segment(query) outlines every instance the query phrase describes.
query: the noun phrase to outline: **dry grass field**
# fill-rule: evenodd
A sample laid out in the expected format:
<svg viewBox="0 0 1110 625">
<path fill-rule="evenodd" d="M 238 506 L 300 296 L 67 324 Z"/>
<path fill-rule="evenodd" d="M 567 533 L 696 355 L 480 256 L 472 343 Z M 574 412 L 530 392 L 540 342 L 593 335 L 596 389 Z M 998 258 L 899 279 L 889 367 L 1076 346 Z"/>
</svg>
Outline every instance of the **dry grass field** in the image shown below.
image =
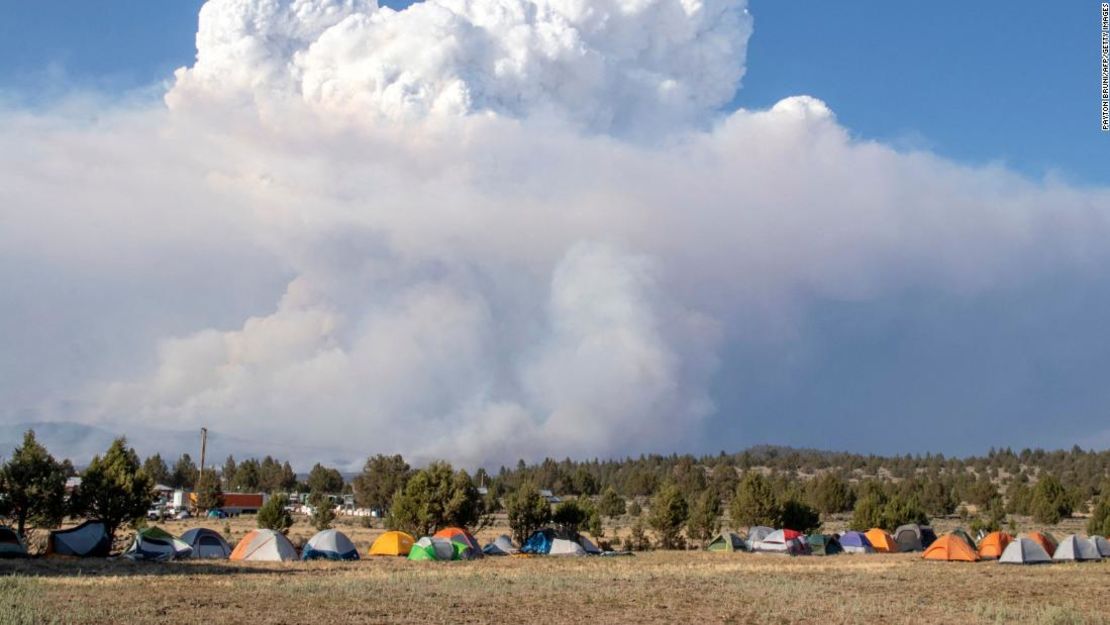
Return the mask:
<svg viewBox="0 0 1110 625">
<path fill-rule="evenodd" d="M 767 555 L 654 552 L 629 557 L 568 559 L 513 557 L 449 563 L 412 563 L 402 559 L 375 559 L 349 563 L 282 563 L 266 564 L 202 563 L 136 564 L 125 561 L 74 562 L 51 559 L 0 563 L 0 622 L 7 624 L 197 624 L 250 623 L 256 625 L 312 623 L 348 624 L 363 623 L 596 623 L 818 623 L 825 625 L 856 623 L 1110 623 L 1110 564 L 1009 567 L 991 563 L 969 564 L 928 563 L 911 554 L 793 558 Z"/>
<path fill-rule="evenodd" d="M 448 563 L 413 563 L 403 559 L 378 558 L 346 563 L 313 562 L 271 563 L 190 562 L 154 564 L 114 560 L 33 559 L 26 561 L 0 561 L 0 624 L 217 624 L 288 625 L 313 622 L 340 625 L 360 623 L 592 623 L 596 625 L 632 623 L 939 623 L 1110 623 L 1110 563 L 1009 567 L 993 563 L 959 564 L 923 562 L 917 554 L 787 558 L 771 555 L 688 552 L 648 552 L 629 557 L 571 558 L 510 557 Z M 246 517 L 225 522 L 183 521 L 163 524 L 173 534 L 201 524 L 239 538 L 253 527 L 253 519 Z M 363 550 L 380 531 L 345 520 L 339 525 Z M 302 519 L 289 533 L 296 544 L 314 532 Z M 479 536 L 484 540 L 504 530 L 496 527 Z"/>
<path fill-rule="evenodd" d="M 522 557 L 490 558 L 475 562 L 417 563 L 401 559 L 377 558 L 347 563 L 314 562 L 270 563 L 190 562 L 154 564 L 114 560 L 33 559 L 26 561 L 0 561 L 0 624 L 200 624 L 248 623 L 252 625 L 399 623 L 591 623 L 595 625 L 634 623 L 817 623 L 824 625 L 855 623 L 1110 623 L 1110 562 L 1029 567 L 923 562 L 917 554 L 793 558 L 753 554 L 715 554 L 692 552 L 644 552 L 631 557 L 559 558 Z M 235 540 L 254 527 L 252 517 L 222 522 L 186 521 L 163 524 L 173 534 L 198 524 L 231 533 Z M 363 551 L 379 532 L 345 520 L 340 526 Z M 296 543 L 314 532 L 302 519 L 289 533 Z M 484 540 L 504 530 L 496 527 L 479 536 Z"/>
</svg>

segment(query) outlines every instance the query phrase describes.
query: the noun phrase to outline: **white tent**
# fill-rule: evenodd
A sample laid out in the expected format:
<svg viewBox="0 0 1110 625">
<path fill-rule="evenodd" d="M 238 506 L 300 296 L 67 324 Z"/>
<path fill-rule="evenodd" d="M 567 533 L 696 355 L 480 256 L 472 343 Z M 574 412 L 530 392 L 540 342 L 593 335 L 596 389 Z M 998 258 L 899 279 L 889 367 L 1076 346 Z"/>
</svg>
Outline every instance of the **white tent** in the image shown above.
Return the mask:
<svg viewBox="0 0 1110 625">
<path fill-rule="evenodd" d="M 1102 559 L 1096 546 L 1090 540 L 1071 534 L 1062 539 L 1059 543 L 1053 555 L 1053 560 L 1058 561 L 1096 561 Z"/>
<path fill-rule="evenodd" d="M 1032 564 L 1051 563 L 1052 559 L 1040 544 L 1033 540 L 1025 537 L 1017 537 L 1004 550 L 998 561 L 1002 564 Z"/>
<path fill-rule="evenodd" d="M 483 548 L 484 555 L 510 555 L 519 553 L 519 549 L 513 544 L 511 538 L 507 535 L 502 534 Z"/>
<path fill-rule="evenodd" d="M 192 558 L 204 558 L 227 559 L 231 553 L 231 547 L 221 535 L 215 531 L 207 528 L 194 528 L 183 533 L 180 539 L 192 548 Z"/>
<path fill-rule="evenodd" d="M 583 535 L 578 535 L 578 543 L 587 554 L 601 554 L 602 552 L 595 544 Z"/>
<path fill-rule="evenodd" d="M 776 531 L 772 528 L 763 526 L 753 526 L 749 528 L 747 535 L 747 540 L 749 544 L 755 542 L 764 540 L 769 535 Z"/>
<path fill-rule="evenodd" d="M 109 555 L 111 548 L 111 542 L 108 536 L 105 525 L 99 521 L 87 521 L 71 529 L 50 531 L 48 546 L 48 553 L 52 554 L 83 557 L 105 557 Z"/>
<path fill-rule="evenodd" d="M 230 556 L 230 560 L 257 561 L 285 561 L 297 559 L 297 551 L 285 535 L 268 529 L 257 529 L 248 533 L 239 543 Z"/>
<path fill-rule="evenodd" d="M 455 548 L 453 543 L 449 540 L 441 538 L 425 536 L 415 542 L 415 546 L 424 547 L 432 546 L 434 550 L 437 560 L 441 560 L 448 561 L 456 559 Z"/>
<path fill-rule="evenodd" d="M 191 557 L 192 549 L 190 545 L 174 537 L 158 527 L 151 527 L 139 531 L 128 549 L 124 552 L 123 556 L 133 561 L 166 561 Z"/>
<path fill-rule="evenodd" d="M 577 542 L 559 538 L 552 539 L 550 550 L 547 555 L 556 556 L 562 555 L 579 556 L 584 556 L 588 554 L 584 547 Z"/>
<path fill-rule="evenodd" d="M 317 559 L 342 560 L 355 560 L 359 559 L 358 551 L 352 541 L 343 533 L 335 529 L 327 529 L 319 532 L 309 539 L 303 550 L 302 559 L 306 560 Z"/>
</svg>

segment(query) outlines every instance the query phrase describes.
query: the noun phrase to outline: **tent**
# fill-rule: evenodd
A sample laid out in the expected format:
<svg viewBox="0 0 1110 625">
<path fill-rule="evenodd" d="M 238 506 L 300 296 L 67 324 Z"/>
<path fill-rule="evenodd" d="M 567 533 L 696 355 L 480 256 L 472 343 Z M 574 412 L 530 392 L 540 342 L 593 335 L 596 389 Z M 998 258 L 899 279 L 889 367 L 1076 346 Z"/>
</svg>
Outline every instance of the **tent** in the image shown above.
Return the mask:
<svg viewBox="0 0 1110 625">
<path fill-rule="evenodd" d="M 421 538 L 413 544 L 406 558 L 413 561 L 448 561 L 461 559 L 455 543 L 447 539 L 426 536 Z"/>
<path fill-rule="evenodd" d="M 325 559 L 332 560 L 359 560 L 358 552 L 353 542 L 343 533 L 334 529 L 327 529 L 319 532 L 309 539 L 302 550 L 301 560 Z"/>
<path fill-rule="evenodd" d="M 1071 534 L 1061 540 L 1053 554 L 1053 560 L 1058 561 L 1098 561 L 1102 558 L 1096 546 L 1088 539 Z"/>
<path fill-rule="evenodd" d="M 875 552 L 888 553 L 898 552 L 899 548 L 898 544 L 890 534 L 881 528 L 872 528 L 865 533 Z"/>
<path fill-rule="evenodd" d="M 47 548 L 47 554 L 82 557 L 107 557 L 111 550 L 111 540 L 108 535 L 104 524 L 99 521 L 87 521 L 73 528 L 62 530 L 50 531 Z"/>
<path fill-rule="evenodd" d="M 0 526 L 0 558 L 21 558 L 28 556 L 25 544 L 16 532 L 9 527 Z"/>
<path fill-rule="evenodd" d="M 843 549 L 835 536 L 822 534 L 811 534 L 806 537 L 810 550 L 813 555 L 833 555 L 843 553 Z"/>
<path fill-rule="evenodd" d="M 462 559 L 470 559 L 479 558 L 483 555 L 481 547 L 477 540 L 470 533 L 464 529 L 456 527 L 447 527 L 433 534 L 433 538 L 440 538 L 448 540 L 454 543 L 464 545 L 465 548 L 462 554 Z"/>
<path fill-rule="evenodd" d="M 192 558 L 205 558 L 226 559 L 230 556 L 232 549 L 223 536 L 213 530 L 206 528 L 193 528 L 182 534 L 180 540 L 192 548 Z"/>
<path fill-rule="evenodd" d="M 483 547 L 483 554 L 491 556 L 512 555 L 520 552 L 519 549 L 513 544 L 511 538 L 507 535 L 502 534 L 493 541 Z"/>
<path fill-rule="evenodd" d="M 898 551 L 903 552 L 921 551 L 929 547 L 937 538 L 935 533 L 931 527 L 917 524 L 905 524 L 897 528 L 893 534 L 894 539 L 898 544 Z"/>
<path fill-rule="evenodd" d="M 1030 538 L 1023 536 L 1013 540 L 1006 548 L 997 562 L 1005 564 L 1034 564 L 1051 563 L 1052 559 L 1040 543 Z"/>
<path fill-rule="evenodd" d="M 980 558 L 976 551 L 972 548 L 961 538 L 952 534 L 946 534 L 935 541 L 925 550 L 922 557 L 927 560 L 948 561 L 977 562 Z"/>
<path fill-rule="evenodd" d="M 848 531 L 838 537 L 838 540 L 842 548 L 845 553 L 874 553 L 874 549 L 866 535 L 860 532 L 852 531 Z"/>
<path fill-rule="evenodd" d="M 269 529 L 256 529 L 245 535 L 239 542 L 230 555 L 230 560 L 239 561 L 288 561 L 297 559 L 296 549 L 285 535 Z"/>
<path fill-rule="evenodd" d="M 775 531 L 773 528 L 762 526 L 751 526 L 747 533 L 747 541 L 749 545 L 752 543 L 760 541 Z"/>
<path fill-rule="evenodd" d="M 1026 537 L 1038 543 L 1049 556 L 1052 556 L 1056 548 L 1056 540 L 1049 534 L 1041 532 L 1031 532 L 1024 535 Z"/>
<path fill-rule="evenodd" d="M 1102 558 L 1110 558 L 1110 540 L 1100 536 L 1093 536 L 1089 539 L 1092 543 Z"/>
<path fill-rule="evenodd" d="M 809 545 L 798 531 L 786 529 L 787 530 L 776 530 L 766 536 L 761 540 L 750 544 L 752 551 L 763 553 L 777 553 L 793 555 L 803 555 L 809 553 Z"/>
<path fill-rule="evenodd" d="M 1007 546 L 1014 539 L 1011 535 L 1005 532 L 997 531 L 989 533 L 979 541 L 978 553 L 981 559 L 998 559 Z"/>
<path fill-rule="evenodd" d="M 372 544 L 369 550 L 369 555 L 398 556 L 407 556 L 415 542 L 415 538 L 406 532 L 398 531 L 387 531 L 378 537 Z"/>
<path fill-rule="evenodd" d="M 575 554 L 575 555 L 600 554 L 601 552 L 593 543 L 583 536 L 576 533 L 560 531 L 550 528 L 535 531 L 522 546 L 520 550 L 523 553 L 542 555 Z M 556 550 L 556 541 L 561 541 L 558 546 Z M 563 543 L 572 543 L 576 548 L 570 544 Z"/>
<path fill-rule="evenodd" d="M 956 528 L 949 533 L 964 540 L 973 550 L 977 548 L 976 542 L 966 531 L 961 528 Z"/>
<path fill-rule="evenodd" d="M 747 550 L 747 546 L 743 538 L 741 538 L 739 534 L 729 531 L 719 534 L 710 541 L 706 547 L 706 551 L 723 552 L 734 552 Z"/>
<path fill-rule="evenodd" d="M 148 527 L 138 531 L 130 547 L 124 552 L 123 556 L 133 561 L 166 561 L 191 557 L 193 551 L 191 546 L 158 527 Z"/>
</svg>

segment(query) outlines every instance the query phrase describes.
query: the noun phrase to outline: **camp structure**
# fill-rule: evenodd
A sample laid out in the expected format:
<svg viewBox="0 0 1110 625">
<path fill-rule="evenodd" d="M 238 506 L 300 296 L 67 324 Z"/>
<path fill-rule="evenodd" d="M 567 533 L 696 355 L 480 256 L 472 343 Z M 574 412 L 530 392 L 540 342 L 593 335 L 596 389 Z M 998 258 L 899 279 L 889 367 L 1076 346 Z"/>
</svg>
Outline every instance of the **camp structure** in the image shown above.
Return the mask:
<svg viewBox="0 0 1110 625">
<path fill-rule="evenodd" d="M 836 537 L 832 535 L 814 533 L 806 536 L 811 555 L 834 555 L 842 553 L 844 551 Z"/>
<path fill-rule="evenodd" d="M 750 543 L 751 551 L 759 553 L 774 553 L 792 555 L 804 555 L 809 553 L 809 546 L 802 534 L 794 530 L 786 529 L 779 529 L 765 536 L 762 540 Z"/>
<path fill-rule="evenodd" d="M 922 551 L 930 546 L 937 538 L 932 528 L 928 526 L 924 526 L 917 524 L 906 524 L 898 527 L 892 535 L 897 543 L 899 552 L 907 552 Z"/>
<path fill-rule="evenodd" d="M 1004 564 L 1038 564 L 1051 563 L 1052 559 L 1039 542 L 1025 536 L 1021 536 L 1012 541 L 1004 550 L 998 562 Z"/>
<path fill-rule="evenodd" d="M 848 531 L 838 537 L 838 540 L 842 548 L 845 553 L 874 553 L 874 549 L 866 535 L 860 532 L 854 531 Z"/>
<path fill-rule="evenodd" d="M 387 531 L 378 537 L 372 544 L 369 550 L 369 555 L 376 556 L 407 556 L 416 541 L 414 537 L 405 532 L 399 531 Z"/>
<path fill-rule="evenodd" d="M 298 559 L 296 549 L 285 535 L 269 529 L 255 529 L 246 534 L 239 542 L 230 555 L 230 560 L 237 561 L 289 561 Z"/>
<path fill-rule="evenodd" d="M 1110 541 L 1101 536 L 1093 536 L 1089 539 L 1103 558 L 1110 558 Z"/>
<path fill-rule="evenodd" d="M 28 556 L 25 544 L 16 532 L 8 527 L 0 526 L 0 558 L 23 558 Z"/>
<path fill-rule="evenodd" d="M 535 531 L 521 547 L 521 553 L 540 555 L 596 555 L 602 552 L 590 540 L 580 534 L 558 530 L 550 528 Z"/>
<path fill-rule="evenodd" d="M 721 552 L 737 552 L 746 550 L 747 546 L 744 540 L 738 533 L 727 531 L 719 534 L 710 541 L 706 547 L 706 551 Z"/>
<path fill-rule="evenodd" d="M 511 538 L 507 535 L 502 534 L 493 541 L 483 547 L 483 554 L 489 556 L 498 556 L 511 555 L 519 553 L 519 549 L 513 544 Z"/>
<path fill-rule="evenodd" d="M 978 548 L 975 541 L 966 531 L 961 528 L 956 528 L 949 533 L 964 540 L 973 550 Z"/>
<path fill-rule="evenodd" d="M 448 561 L 461 559 L 459 552 L 466 547 L 443 538 L 429 537 L 425 536 L 418 540 L 412 545 L 407 557 L 410 561 Z"/>
<path fill-rule="evenodd" d="M 1078 562 L 1089 561 L 1097 561 L 1103 559 L 1096 547 L 1091 541 L 1086 538 L 1072 534 L 1063 538 L 1057 546 L 1052 556 L 1054 561 L 1074 561 Z"/>
<path fill-rule="evenodd" d="M 161 562 L 191 557 L 193 551 L 191 546 L 156 526 L 140 529 L 136 534 L 129 548 L 123 553 L 124 557 L 133 561 L 154 561 Z"/>
<path fill-rule="evenodd" d="M 749 545 L 762 540 L 775 531 L 774 528 L 763 526 L 751 526 L 748 530 L 746 539 Z"/>
<path fill-rule="evenodd" d="M 1014 539 L 1011 535 L 1005 532 L 999 531 L 994 531 L 987 534 L 979 541 L 978 554 L 981 559 L 998 559 L 1009 544 Z"/>
<path fill-rule="evenodd" d="M 872 528 L 865 533 L 875 552 L 884 553 L 894 553 L 899 551 L 898 544 L 890 534 L 881 528 Z"/>
<path fill-rule="evenodd" d="M 1038 543 L 1047 554 L 1051 557 L 1055 551 L 1056 547 L 1056 541 L 1049 534 L 1042 532 L 1030 532 L 1024 535 L 1024 536 Z"/>
<path fill-rule="evenodd" d="M 952 534 L 946 534 L 934 541 L 924 552 L 922 557 L 926 560 L 943 561 L 975 562 L 980 559 L 976 551 L 961 538 Z"/>
<path fill-rule="evenodd" d="M 482 557 L 483 555 L 481 547 L 477 540 L 467 530 L 457 527 L 450 527 L 439 530 L 432 537 L 445 539 L 465 547 L 461 554 L 461 559 L 473 559 Z"/>
<path fill-rule="evenodd" d="M 90 520 L 70 529 L 50 531 L 46 552 L 51 555 L 82 557 L 107 557 L 111 550 L 111 540 L 108 535 L 104 524 L 99 521 Z"/>
<path fill-rule="evenodd" d="M 225 539 L 216 531 L 206 528 L 194 528 L 184 532 L 179 539 L 193 548 L 191 558 L 212 559 L 227 559 L 231 555 L 232 549 Z"/>
<path fill-rule="evenodd" d="M 309 539 L 302 550 L 301 560 L 308 560 L 324 559 L 331 560 L 358 560 L 359 556 L 357 549 L 352 541 L 343 533 L 335 529 L 326 529 L 319 532 Z"/>
</svg>

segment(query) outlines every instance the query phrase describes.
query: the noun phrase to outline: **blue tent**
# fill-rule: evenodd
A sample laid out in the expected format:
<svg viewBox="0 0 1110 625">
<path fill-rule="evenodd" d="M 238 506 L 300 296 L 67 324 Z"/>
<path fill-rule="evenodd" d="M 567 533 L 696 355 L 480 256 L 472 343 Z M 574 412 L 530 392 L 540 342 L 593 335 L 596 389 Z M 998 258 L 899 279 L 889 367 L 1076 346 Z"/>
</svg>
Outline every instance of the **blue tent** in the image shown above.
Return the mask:
<svg viewBox="0 0 1110 625">
<path fill-rule="evenodd" d="M 869 539 L 863 533 L 854 531 L 848 531 L 841 535 L 838 540 L 845 553 L 873 553 L 874 549 Z"/>
<path fill-rule="evenodd" d="M 525 542 L 520 549 L 521 553 L 543 555 L 574 555 L 597 554 L 602 553 L 594 544 L 585 537 L 573 532 L 560 531 L 548 528 L 535 531 Z"/>
<path fill-rule="evenodd" d="M 344 534 L 334 529 L 329 529 L 316 533 L 307 543 L 302 552 L 302 560 L 320 559 L 339 560 L 359 560 L 359 554 L 352 541 Z"/>
</svg>

